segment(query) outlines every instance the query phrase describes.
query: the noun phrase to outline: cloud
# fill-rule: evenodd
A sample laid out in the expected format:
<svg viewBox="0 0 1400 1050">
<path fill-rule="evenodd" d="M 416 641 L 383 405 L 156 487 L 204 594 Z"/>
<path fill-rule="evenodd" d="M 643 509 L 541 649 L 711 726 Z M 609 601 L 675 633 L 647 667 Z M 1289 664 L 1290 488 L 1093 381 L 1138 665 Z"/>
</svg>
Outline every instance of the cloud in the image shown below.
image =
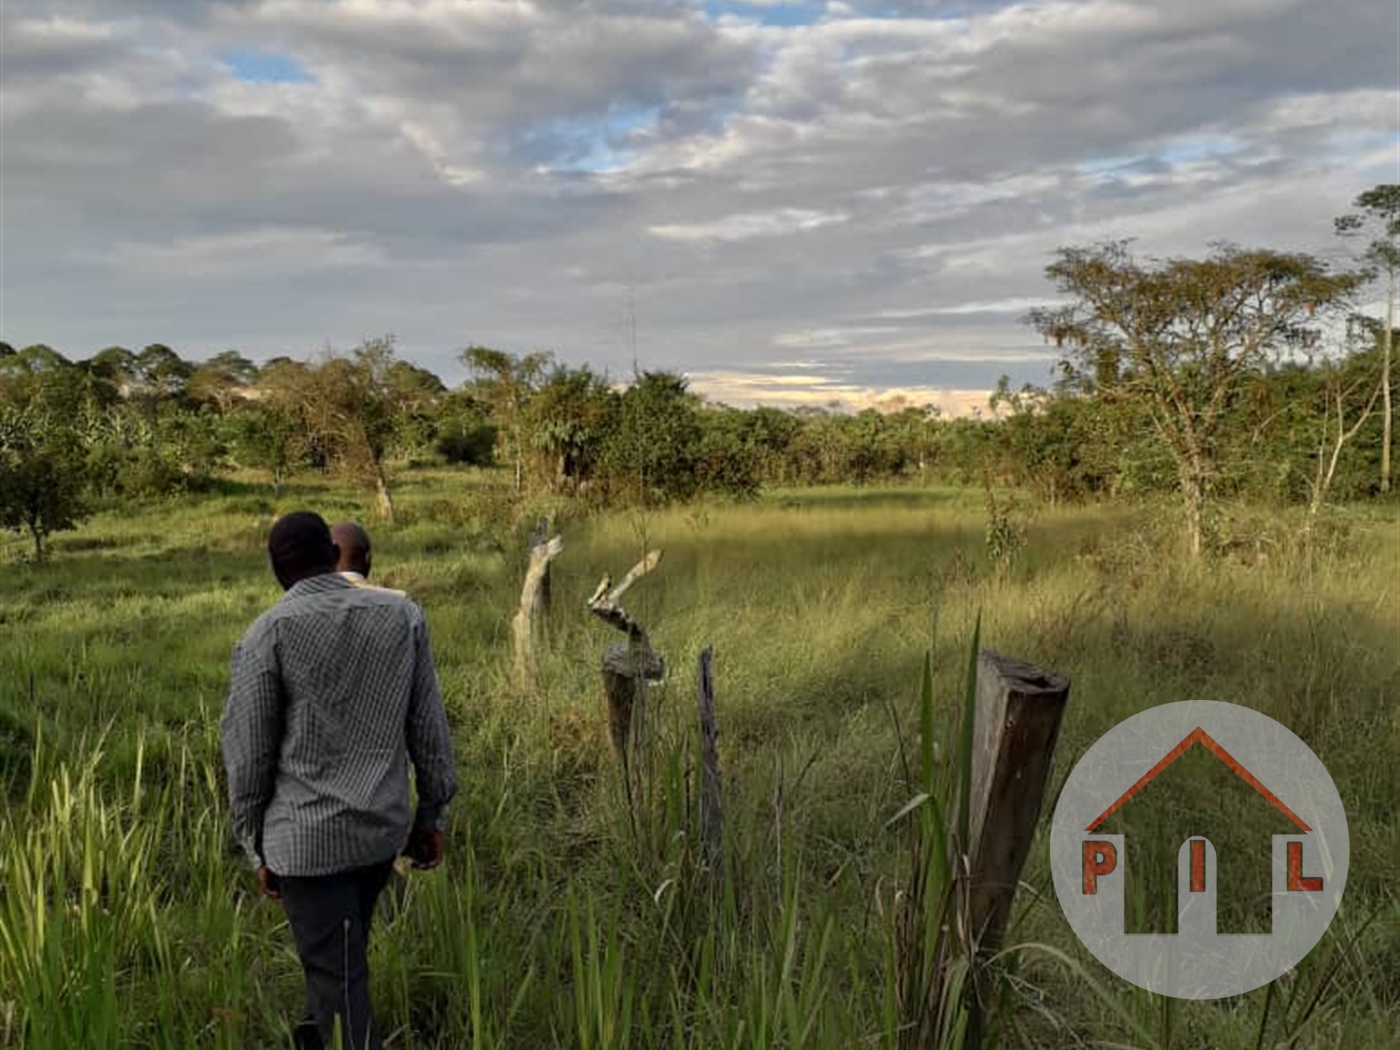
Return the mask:
<svg viewBox="0 0 1400 1050">
<path fill-rule="evenodd" d="M 804 375 L 775 376 L 737 372 L 699 372 L 689 374 L 692 389 L 717 402 L 741 408 L 764 406 L 782 408 L 822 408 L 845 412 L 856 412 L 871 409 L 884 412 L 927 406 L 950 418 L 993 415 L 988 406 L 991 389 L 947 389 L 935 387 L 874 387 Z"/>
<path fill-rule="evenodd" d="M 770 211 L 735 214 L 707 223 L 654 225 L 648 228 L 653 235 L 665 239 L 684 241 L 739 241 L 759 237 L 772 237 L 804 232 L 847 221 L 850 215 L 838 212 L 823 212 L 807 209 L 781 208 Z"/>
<path fill-rule="evenodd" d="M 166 243 L 121 242 L 106 253 L 83 260 L 94 266 L 122 270 L 127 276 L 140 275 L 174 284 L 226 280 L 256 269 L 262 279 L 294 277 L 299 274 L 348 267 L 376 266 L 386 262 L 382 252 L 372 244 L 358 243 L 345 234 L 311 228 L 264 228 L 228 234 L 182 238 Z"/>
<path fill-rule="evenodd" d="M 622 373 L 631 366 L 631 312 L 643 366 L 764 375 L 754 360 L 820 358 L 818 373 L 856 389 L 990 389 L 999 374 L 1043 383 L 1051 360 L 1018 318 L 1051 292 L 1042 271 L 1057 245 L 1133 235 L 1148 253 L 1198 253 L 1213 239 L 1333 250 L 1329 219 L 1372 183 L 1400 180 L 1395 93 L 1400 11 L 1380 0 L 1325 6 L 1294 0 L 1030 0 L 1018 3 L 755 4 L 634 0 L 7 0 L 0 12 L 0 175 L 4 231 L 0 255 L 6 341 L 48 341 L 78 356 L 113 342 L 166 341 L 193 355 L 240 344 L 255 354 L 313 349 L 394 330 L 404 351 L 455 380 L 454 350 L 469 341 L 548 350 Z"/>
</svg>

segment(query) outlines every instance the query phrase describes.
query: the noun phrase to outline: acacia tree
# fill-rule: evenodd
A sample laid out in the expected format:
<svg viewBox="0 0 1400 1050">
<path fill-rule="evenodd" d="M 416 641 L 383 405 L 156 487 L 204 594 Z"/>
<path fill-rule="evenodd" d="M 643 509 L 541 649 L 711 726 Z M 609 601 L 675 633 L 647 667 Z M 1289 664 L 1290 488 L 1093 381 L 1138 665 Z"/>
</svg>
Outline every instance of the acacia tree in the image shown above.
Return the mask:
<svg viewBox="0 0 1400 1050">
<path fill-rule="evenodd" d="M 164 400 L 178 400 L 184 397 L 189 381 L 195 370 L 195 366 L 181 358 L 177 352 L 163 344 L 150 344 L 135 356 L 134 362 L 137 378 L 142 385 L 142 391 L 153 412 L 157 403 Z"/>
<path fill-rule="evenodd" d="M 469 392 L 487 407 L 498 428 L 497 440 L 504 458 L 509 458 L 513 463 L 515 492 L 520 492 L 523 486 L 526 451 L 533 443 L 526 409 L 553 362 L 553 355 L 546 352 L 534 352 L 519 356 L 482 346 L 472 346 L 461 351 L 459 358 L 470 370 L 473 376 Z"/>
<path fill-rule="evenodd" d="M 1155 433 L 1172 457 L 1184 506 L 1187 544 L 1193 558 L 1202 553 L 1204 514 L 1219 464 L 1217 453 L 1229 411 L 1250 378 L 1274 355 L 1315 344 L 1319 334 L 1315 325 L 1324 314 L 1343 305 L 1359 279 L 1355 274 L 1335 273 L 1311 255 L 1217 245 L 1205 259 L 1138 260 L 1124 240 L 1090 246 L 1061 248 L 1045 273 L 1068 303 L 1031 312 L 1028 323 L 1067 351 L 1066 371 L 1112 377 L 1113 394 L 1142 403 Z"/>
<path fill-rule="evenodd" d="M 329 461 L 375 489 L 379 515 L 392 523 L 395 514 L 387 470 L 387 458 L 396 436 L 403 407 L 389 373 L 394 363 L 394 340 L 392 335 L 365 341 L 347 356 L 330 355 L 314 372 L 305 409 L 310 433 L 321 445 Z"/>
<path fill-rule="evenodd" d="M 258 367 L 237 351 L 227 350 L 216 355 L 195 368 L 188 380 L 188 393 L 193 403 L 211 405 L 221 415 L 227 415 L 258 379 Z"/>
<path fill-rule="evenodd" d="M 1388 492 L 1391 486 L 1392 398 L 1391 368 L 1393 335 L 1396 319 L 1397 284 L 1400 280 L 1400 184 L 1382 184 L 1360 194 L 1352 204 L 1357 211 L 1335 219 L 1335 228 L 1340 236 L 1368 238 L 1360 254 L 1367 278 L 1382 280 L 1385 291 L 1385 319 L 1380 334 L 1382 363 L 1381 368 L 1382 434 L 1380 477 L 1380 492 Z"/>
</svg>

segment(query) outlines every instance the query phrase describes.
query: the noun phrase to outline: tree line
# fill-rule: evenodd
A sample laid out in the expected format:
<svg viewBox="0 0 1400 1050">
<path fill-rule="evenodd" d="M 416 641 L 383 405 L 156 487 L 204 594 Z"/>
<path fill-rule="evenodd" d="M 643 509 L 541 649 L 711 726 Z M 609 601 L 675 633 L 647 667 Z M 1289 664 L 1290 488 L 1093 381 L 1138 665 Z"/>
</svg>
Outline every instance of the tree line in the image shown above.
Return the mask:
<svg viewBox="0 0 1400 1050">
<path fill-rule="evenodd" d="M 998 385 L 984 417 L 947 419 L 923 404 L 848 413 L 829 408 L 743 410 L 706 402 L 674 371 L 645 371 L 624 382 L 542 352 L 519 354 L 477 345 L 460 352 L 469 379 L 451 390 L 434 373 L 399 357 L 391 335 L 305 361 L 282 356 L 257 364 L 233 349 L 197 362 L 160 343 L 137 350 L 114 346 L 75 360 L 46 345 L 0 346 L 0 526 L 29 532 L 41 559 L 48 533 L 71 526 L 96 499 L 146 497 L 199 487 L 224 470 L 262 471 L 275 487 L 297 471 L 339 474 L 374 492 L 381 515 L 393 519 L 393 469 L 405 463 L 501 465 L 518 493 L 549 490 L 605 504 L 681 502 L 706 493 L 748 499 L 767 486 L 914 480 L 1026 487 L 1051 502 L 1173 492 L 1181 500 L 1189 549 L 1201 552 L 1209 502 L 1225 497 L 1304 506 L 1314 515 L 1328 500 L 1361 500 L 1390 490 L 1393 309 L 1400 263 L 1400 186 L 1385 185 L 1361 194 L 1336 228 L 1356 249 L 1339 268 L 1311 254 L 1217 246 L 1202 258 L 1160 260 L 1136 256 L 1127 241 L 1060 249 L 1046 271 L 1061 300 L 1024 320 L 1062 352 L 1056 376 L 1043 387 Z M 1359 314 L 1356 303 L 1376 289 L 1386 297 L 1384 321 Z"/>
</svg>

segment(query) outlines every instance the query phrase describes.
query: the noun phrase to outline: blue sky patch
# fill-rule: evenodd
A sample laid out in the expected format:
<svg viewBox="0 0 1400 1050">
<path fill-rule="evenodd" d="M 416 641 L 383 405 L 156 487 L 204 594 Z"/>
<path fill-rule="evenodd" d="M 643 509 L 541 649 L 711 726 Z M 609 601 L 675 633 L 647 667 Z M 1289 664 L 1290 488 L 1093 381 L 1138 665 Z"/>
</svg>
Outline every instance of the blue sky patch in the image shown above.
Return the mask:
<svg viewBox="0 0 1400 1050">
<path fill-rule="evenodd" d="M 302 64 L 290 55 L 269 51 L 251 49 L 225 52 L 220 58 L 238 78 L 251 83 L 312 83 L 315 79 Z"/>
<path fill-rule="evenodd" d="M 704 0 L 704 10 L 711 19 L 716 19 L 724 15 L 733 15 L 766 25 L 787 27 L 810 24 L 816 21 L 824 11 L 825 3 L 812 0 L 799 0 L 793 3 L 747 4 L 733 0 Z"/>
<path fill-rule="evenodd" d="M 1173 165 L 1211 159 L 1237 152 L 1243 148 L 1241 143 L 1232 137 L 1220 135 L 1205 135 L 1180 139 L 1173 145 L 1158 152 L 1158 156 L 1164 161 Z"/>
</svg>

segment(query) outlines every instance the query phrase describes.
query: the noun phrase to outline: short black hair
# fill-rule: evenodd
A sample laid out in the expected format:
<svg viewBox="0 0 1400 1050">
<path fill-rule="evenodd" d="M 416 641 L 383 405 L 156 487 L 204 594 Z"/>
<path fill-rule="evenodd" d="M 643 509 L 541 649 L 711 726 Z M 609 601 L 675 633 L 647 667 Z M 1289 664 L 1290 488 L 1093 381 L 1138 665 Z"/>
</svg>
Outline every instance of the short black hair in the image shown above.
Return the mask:
<svg viewBox="0 0 1400 1050">
<path fill-rule="evenodd" d="M 309 511 L 296 511 L 283 516 L 274 523 L 268 538 L 268 553 L 275 571 L 304 574 L 333 569 L 336 562 L 336 552 L 327 523 L 320 515 Z"/>
</svg>

